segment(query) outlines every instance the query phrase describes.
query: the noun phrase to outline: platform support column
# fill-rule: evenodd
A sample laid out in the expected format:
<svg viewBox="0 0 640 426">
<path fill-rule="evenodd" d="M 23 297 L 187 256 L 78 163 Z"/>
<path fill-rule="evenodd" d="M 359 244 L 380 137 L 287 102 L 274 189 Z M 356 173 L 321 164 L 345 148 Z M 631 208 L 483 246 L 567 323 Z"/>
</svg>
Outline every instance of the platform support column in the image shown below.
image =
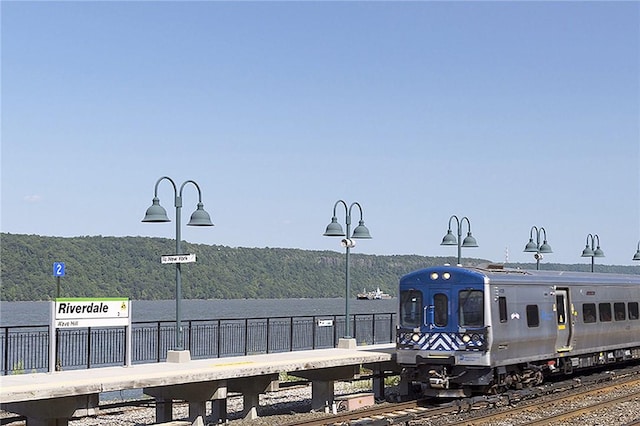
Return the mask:
<svg viewBox="0 0 640 426">
<path fill-rule="evenodd" d="M 400 381 L 398 385 L 398 394 L 404 397 L 408 397 L 410 395 L 411 391 L 411 381 L 406 377 L 402 375 L 400 377 Z"/>
<path fill-rule="evenodd" d="M 331 381 L 313 380 L 312 383 L 312 410 L 320 410 L 324 408 L 327 404 L 331 405 L 334 401 L 334 394 L 335 382 Z"/>
<path fill-rule="evenodd" d="M 156 401 L 156 422 L 160 423 L 173 421 L 172 415 L 173 401 L 178 400 L 182 400 L 189 403 L 189 418 L 192 422 L 200 416 L 206 417 L 206 402 L 213 399 L 226 399 L 227 395 L 227 389 L 225 379 L 220 381 L 215 381 L 186 383 L 175 385 L 163 386 L 144 388 L 144 393 L 154 397 Z"/>
<path fill-rule="evenodd" d="M 211 401 L 211 419 L 213 423 L 224 423 L 227 419 L 227 399 L 216 399 Z"/>
<path fill-rule="evenodd" d="M 173 400 L 170 398 L 156 397 L 156 406 L 155 410 L 156 418 L 156 422 L 159 423 L 169 422 L 173 420 L 172 416 L 173 416 L 172 412 L 173 406 Z"/>
<path fill-rule="evenodd" d="M 385 376 L 384 374 L 384 370 L 376 366 L 373 370 L 372 388 L 374 396 L 377 400 L 385 400 L 385 385 L 384 380 Z"/>
<path fill-rule="evenodd" d="M 253 420 L 258 418 L 257 408 L 259 405 L 259 393 L 253 392 L 245 392 L 243 395 L 243 410 L 242 414 L 244 419 L 249 420 Z"/>
<path fill-rule="evenodd" d="M 242 393 L 243 397 L 243 407 L 242 416 L 246 419 L 256 419 L 259 415 L 258 411 L 259 403 L 259 395 L 263 393 L 277 391 L 279 387 L 278 374 L 269 374 L 260 376 L 246 377 L 234 379 L 228 382 L 230 391 Z"/>
<path fill-rule="evenodd" d="M 68 426 L 70 418 L 74 417 L 75 414 L 82 415 L 92 415 L 97 413 L 99 399 L 97 394 L 88 394 L 73 396 L 11 403 L 3 404 L 3 410 L 22 415 L 27 418 L 26 426 Z"/>
</svg>

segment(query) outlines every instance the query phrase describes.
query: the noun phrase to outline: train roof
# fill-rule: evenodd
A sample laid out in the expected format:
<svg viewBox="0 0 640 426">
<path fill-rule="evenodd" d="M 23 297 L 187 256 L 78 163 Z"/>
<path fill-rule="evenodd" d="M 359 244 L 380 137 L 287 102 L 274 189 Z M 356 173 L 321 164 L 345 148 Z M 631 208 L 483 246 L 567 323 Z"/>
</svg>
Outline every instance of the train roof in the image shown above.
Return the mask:
<svg viewBox="0 0 640 426">
<path fill-rule="evenodd" d="M 405 275 L 401 280 L 424 275 L 430 276 L 434 272 L 440 274 L 449 273 L 453 279 L 462 280 L 481 280 L 488 279 L 490 284 L 562 284 L 605 285 L 640 285 L 640 275 L 628 274 L 582 272 L 570 271 L 535 270 L 507 268 L 502 265 L 491 265 L 467 267 L 445 265 L 425 268 Z"/>
</svg>

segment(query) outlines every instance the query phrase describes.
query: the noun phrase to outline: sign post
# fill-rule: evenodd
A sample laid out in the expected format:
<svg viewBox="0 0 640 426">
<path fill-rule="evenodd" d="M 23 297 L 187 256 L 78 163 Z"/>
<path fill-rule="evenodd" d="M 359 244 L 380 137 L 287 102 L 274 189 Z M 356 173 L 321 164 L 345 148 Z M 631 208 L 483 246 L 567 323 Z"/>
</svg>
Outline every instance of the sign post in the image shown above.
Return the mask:
<svg viewBox="0 0 640 426">
<path fill-rule="evenodd" d="M 60 296 L 60 278 L 65 275 L 65 263 L 63 262 L 54 262 L 53 265 L 53 276 L 57 278 L 57 288 L 56 297 L 59 298 Z"/>
<path fill-rule="evenodd" d="M 56 298 L 60 298 L 61 292 L 61 277 L 65 275 L 65 262 L 53 262 L 53 276 L 56 277 L 57 285 L 56 294 Z M 58 347 L 59 333 L 57 327 L 55 330 L 55 349 L 54 347 L 55 354 L 51 356 L 50 365 L 53 365 L 51 360 L 55 360 L 55 370 L 60 370 L 61 366 L 59 360 L 57 356 L 58 352 Z"/>
</svg>

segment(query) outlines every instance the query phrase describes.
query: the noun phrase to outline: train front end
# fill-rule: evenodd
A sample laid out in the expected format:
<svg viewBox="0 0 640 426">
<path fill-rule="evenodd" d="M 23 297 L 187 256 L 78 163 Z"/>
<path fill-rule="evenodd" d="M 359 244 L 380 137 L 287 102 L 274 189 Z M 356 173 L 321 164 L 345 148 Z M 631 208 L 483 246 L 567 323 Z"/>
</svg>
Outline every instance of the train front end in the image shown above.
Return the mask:
<svg viewBox="0 0 640 426">
<path fill-rule="evenodd" d="M 415 387 L 420 386 L 421 393 L 426 396 L 445 397 L 469 396 L 475 392 L 484 392 L 491 383 L 492 375 L 488 348 L 490 347 L 488 278 L 480 271 L 461 267 L 444 266 L 423 269 L 409 274 L 401 278 L 399 286 L 399 323 L 396 337 L 397 361 L 403 368 L 403 374 Z"/>
</svg>

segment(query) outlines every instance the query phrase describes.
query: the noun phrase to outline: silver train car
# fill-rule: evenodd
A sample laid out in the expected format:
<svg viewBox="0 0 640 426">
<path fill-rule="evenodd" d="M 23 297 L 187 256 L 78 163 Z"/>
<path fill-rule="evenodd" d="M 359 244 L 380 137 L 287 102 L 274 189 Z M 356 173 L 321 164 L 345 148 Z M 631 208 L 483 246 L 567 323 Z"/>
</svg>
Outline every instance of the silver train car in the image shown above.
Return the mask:
<svg viewBox="0 0 640 426">
<path fill-rule="evenodd" d="M 571 374 L 576 370 L 640 358 L 640 275 L 631 275 L 507 269 L 490 265 L 485 268 L 446 266 L 425 268 L 405 275 L 399 282 L 399 320 L 396 339 L 397 363 L 403 367 L 403 377 L 425 396 L 442 397 L 458 397 L 492 393 L 538 385 L 551 375 Z"/>
</svg>

